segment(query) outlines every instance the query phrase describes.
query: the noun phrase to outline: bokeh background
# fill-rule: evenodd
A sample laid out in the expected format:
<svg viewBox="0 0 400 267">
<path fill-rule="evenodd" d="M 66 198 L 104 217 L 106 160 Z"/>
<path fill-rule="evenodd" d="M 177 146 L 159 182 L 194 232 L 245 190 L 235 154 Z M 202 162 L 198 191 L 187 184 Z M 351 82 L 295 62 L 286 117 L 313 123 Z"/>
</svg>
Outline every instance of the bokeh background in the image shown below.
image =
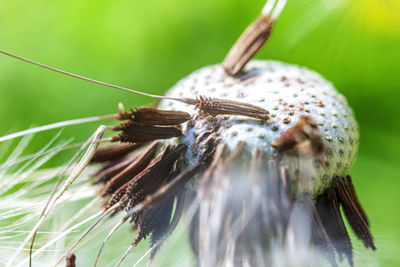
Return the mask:
<svg viewBox="0 0 400 267">
<path fill-rule="evenodd" d="M 221 62 L 232 44 L 245 27 L 255 18 L 264 4 L 264 0 L 154 0 L 150 1 L 134 0 L 72 0 L 68 1 L 38 0 L 0 1 L 0 48 L 43 63 L 100 80 L 155 94 L 162 94 L 182 77 L 202 66 Z M 268 44 L 256 57 L 262 59 L 274 59 L 309 67 L 319 72 L 335 84 L 339 91 L 346 96 L 358 119 L 361 133 L 361 143 L 358 160 L 351 172 L 359 196 L 369 215 L 378 250 L 375 254 L 364 251 L 360 242 L 354 242 L 359 263 L 383 266 L 398 266 L 400 262 L 400 127 L 399 119 L 400 87 L 400 0 L 289 0 Z M 119 102 L 123 102 L 125 106 L 134 107 L 150 103 L 151 99 L 91 84 L 35 67 L 1 55 L 0 62 L 0 135 L 30 127 L 68 119 L 115 113 Z M 83 141 L 96 127 L 96 122 L 88 125 L 69 127 L 62 132 L 62 138 L 74 137 L 76 141 Z M 33 152 L 42 147 L 55 132 L 38 134 L 25 152 Z M 52 160 L 49 165 L 61 164 L 69 156 L 68 152 Z M 0 150 L 3 160 L 12 150 L 12 145 L 6 149 Z"/>
</svg>

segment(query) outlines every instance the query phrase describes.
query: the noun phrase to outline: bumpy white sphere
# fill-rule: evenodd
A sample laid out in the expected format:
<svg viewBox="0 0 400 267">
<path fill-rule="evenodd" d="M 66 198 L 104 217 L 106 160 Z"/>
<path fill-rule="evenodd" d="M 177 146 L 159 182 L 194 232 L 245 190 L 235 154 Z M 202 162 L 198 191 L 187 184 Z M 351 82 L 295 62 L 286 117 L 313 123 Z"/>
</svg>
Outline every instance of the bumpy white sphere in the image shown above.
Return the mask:
<svg viewBox="0 0 400 267">
<path fill-rule="evenodd" d="M 308 115 L 317 123 L 325 143 L 328 148 L 321 162 L 314 162 L 317 172 L 315 179 L 319 182 L 313 189 L 313 194 L 320 194 L 324 188 L 328 187 L 332 178 L 337 175 L 342 176 L 347 175 L 351 166 L 355 160 L 358 146 L 358 128 L 351 109 L 348 105 L 346 99 L 327 81 L 317 73 L 304 68 L 275 61 L 252 61 L 247 65 L 243 74 L 236 77 L 228 76 L 221 65 L 208 66 L 194 72 L 180 81 L 167 92 L 166 96 L 175 97 L 191 97 L 202 96 L 239 101 L 262 107 L 270 112 L 270 119 L 264 123 L 257 120 L 240 116 L 221 116 L 221 127 L 215 130 L 215 135 L 233 149 L 239 141 L 246 141 L 248 152 L 257 146 L 265 155 L 273 155 L 275 151 L 271 144 L 278 137 L 287 129 L 296 124 L 302 115 Z M 212 131 L 211 123 L 203 120 L 185 125 L 184 134 L 178 141 L 188 145 L 186 157 L 190 165 L 197 163 L 200 147 L 192 148 L 204 130 Z M 197 112 L 194 107 L 178 102 L 164 100 L 158 105 L 162 109 L 168 109 L 185 111 L 193 114 Z"/>
</svg>

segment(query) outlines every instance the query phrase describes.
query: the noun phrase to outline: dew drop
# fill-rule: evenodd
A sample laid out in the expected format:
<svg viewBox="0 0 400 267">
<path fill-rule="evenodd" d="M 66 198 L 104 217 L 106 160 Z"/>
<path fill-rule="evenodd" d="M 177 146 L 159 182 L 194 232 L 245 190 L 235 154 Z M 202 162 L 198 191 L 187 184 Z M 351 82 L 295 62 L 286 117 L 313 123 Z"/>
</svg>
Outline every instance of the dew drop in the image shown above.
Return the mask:
<svg viewBox="0 0 400 267">
<path fill-rule="evenodd" d="M 324 163 L 326 167 L 330 167 L 330 165 L 331 165 L 329 161 L 325 161 L 325 163 Z"/>
</svg>

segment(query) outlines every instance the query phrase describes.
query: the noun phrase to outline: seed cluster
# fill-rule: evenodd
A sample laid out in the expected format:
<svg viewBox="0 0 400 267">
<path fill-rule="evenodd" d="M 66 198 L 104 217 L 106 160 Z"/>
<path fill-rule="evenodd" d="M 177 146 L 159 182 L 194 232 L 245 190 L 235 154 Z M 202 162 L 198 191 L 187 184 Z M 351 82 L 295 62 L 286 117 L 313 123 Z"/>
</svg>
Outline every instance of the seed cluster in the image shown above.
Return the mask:
<svg viewBox="0 0 400 267">
<path fill-rule="evenodd" d="M 317 195 L 330 185 L 333 177 L 347 175 L 351 166 L 355 159 L 358 145 L 358 130 L 353 114 L 344 97 L 336 91 L 333 86 L 318 74 L 305 68 L 273 61 L 252 61 L 247 65 L 244 73 L 234 77 L 228 76 L 220 65 L 209 66 L 196 71 L 182 80 L 166 94 L 170 97 L 184 97 L 196 95 L 241 102 L 257 106 L 269 111 L 269 119 L 265 121 L 249 118 L 243 116 L 223 115 L 212 118 L 199 118 L 183 128 L 184 133 L 179 142 L 185 143 L 189 148 L 186 156 L 190 165 L 195 165 L 202 150 L 196 150 L 195 156 L 190 148 L 198 144 L 198 136 L 207 131 L 214 131 L 216 136 L 233 150 L 240 141 L 246 141 L 248 153 L 255 147 L 259 148 L 263 154 L 272 156 L 277 152 L 271 144 L 288 129 L 297 124 L 302 116 L 309 116 L 317 125 L 327 148 L 322 160 L 313 161 L 318 173 L 315 178 L 317 184 L 313 188 L 313 194 Z M 162 109 L 171 109 L 196 114 L 195 107 L 178 102 L 163 100 L 158 107 Z M 219 129 L 213 129 L 217 123 Z M 212 124 L 206 123 L 213 120 Z"/>
<path fill-rule="evenodd" d="M 269 248 L 269 240 L 279 237 L 282 231 L 289 235 L 291 230 L 299 227 L 298 222 L 291 222 L 290 218 L 299 208 L 310 221 L 311 239 L 323 253 L 333 267 L 337 266 L 336 255 L 353 265 L 353 254 L 351 242 L 340 211 L 342 207 L 351 227 L 367 248 L 375 249 L 367 218 L 358 200 L 348 172 L 354 160 L 358 144 L 358 131 L 353 115 L 344 98 L 321 76 L 304 68 L 271 61 L 252 61 L 241 74 L 233 77 L 226 74 L 222 65 L 206 67 L 195 72 L 182 80 L 166 94 L 171 100 L 162 100 L 158 108 L 150 107 L 139 108 L 126 112 L 120 107 L 119 119 L 125 121 L 112 129 L 120 132 L 112 140 L 121 142 L 118 146 L 112 145 L 99 150 L 94 156 L 94 161 L 103 163 L 103 167 L 96 175 L 96 183 L 104 186 L 100 195 L 108 200 L 104 211 L 115 213 L 123 209 L 127 212 L 121 223 L 129 220 L 137 231 L 137 236 L 130 249 L 150 235 L 152 247 L 150 261 L 154 258 L 158 248 L 175 228 L 182 214 L 186 192 L 200 202 L 190 223 L 190 241 L 196 255 L 206 261 L 205 266 L 220 265 L 224 262 L 237 261 L 255 253 L 253 246 L 255 241 L 259 249 Z M 251 222 L 245 223 L 238 237 L 234 230 L 237 221 L 250 211 L 254 212 Z M 234 244 L 238 251 L 226 258 L 229 247 L 226 242 Z M 273 262 L 268 253 L 262 256 L 262 261 Z M 188 100 L 181 102 L 172 101 L 179 98 Z"/>
</svg>

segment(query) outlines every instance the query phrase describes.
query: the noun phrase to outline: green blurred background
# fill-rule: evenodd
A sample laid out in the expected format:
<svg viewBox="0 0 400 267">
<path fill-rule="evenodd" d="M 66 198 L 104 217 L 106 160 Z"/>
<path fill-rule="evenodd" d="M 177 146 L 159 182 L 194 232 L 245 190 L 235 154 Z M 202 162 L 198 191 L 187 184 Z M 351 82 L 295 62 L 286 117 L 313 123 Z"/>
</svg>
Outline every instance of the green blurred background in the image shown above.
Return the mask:
<svg viewBox="0 0 400 267">
<path fill-rule="evenodd" d="M 236 38 L 258 13 L 264 4 L 264 0 L 155 0 L 151 1 L 133 0 L 72 0 L 68 1 L 50 0 L 0 0 L 0 48 L 43 63 L 100 80 L 160 95 L 181 78 L 196 69 L 205 65 L 221 62 Z M 309 67 L 319 72 L 334 83 L 340 92 L 344 93 L 357 116 L 361 133 L 361 145 L 358 160 L 351 172 L 361 200 L 369 214 L 378 249 L 377 253 L 367 253 L 361 248 L 356 251 L 359 263 L 383 266 L 398 266 L 400 262 L 400 158 L 400 127 L 398 115 L 400 93 L 400 0 L 289 0 L 270 41 L 257 57 L 263 59 L 275 59 Z M 151 99 L 76 80 L 29 65 L 1 55 L 0 60 L 0 135 L 34 126 L 68 119 L 115 113 L 118 101 L 133 107 L 150 103 Z M 85 140 L 96 127 L 96 123 L 83 126 L 66 128 L 63 133 L 64 138 L 75 137 L 76 141 Z M 43 145 L 55 132 L 39 134 L 26 152 L 33 152 Z M 65 160 L 59 157 L 52 164 Z M 355 247 L 361 247 L 361 242 L 356 242 Z"/>
</svg>

